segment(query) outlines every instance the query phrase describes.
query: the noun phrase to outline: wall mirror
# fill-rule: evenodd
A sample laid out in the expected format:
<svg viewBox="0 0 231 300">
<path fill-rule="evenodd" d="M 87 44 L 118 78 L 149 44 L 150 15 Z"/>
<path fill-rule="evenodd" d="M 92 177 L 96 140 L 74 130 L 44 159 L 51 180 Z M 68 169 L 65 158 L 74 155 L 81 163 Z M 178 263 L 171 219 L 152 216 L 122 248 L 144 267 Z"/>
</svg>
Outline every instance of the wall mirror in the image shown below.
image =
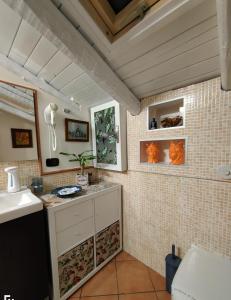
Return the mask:
<svg viewBox="0 0 231 300">
<path fill-rule="evenodd" d="M 36 90 L 6 82 L 0 80 L 0 161 L 3 162 L 17 161 L 34 160 L 38 160 L 39 156 L 38 154 L 36 117 L 37 103 L 37 95 Z"/>
</svg>

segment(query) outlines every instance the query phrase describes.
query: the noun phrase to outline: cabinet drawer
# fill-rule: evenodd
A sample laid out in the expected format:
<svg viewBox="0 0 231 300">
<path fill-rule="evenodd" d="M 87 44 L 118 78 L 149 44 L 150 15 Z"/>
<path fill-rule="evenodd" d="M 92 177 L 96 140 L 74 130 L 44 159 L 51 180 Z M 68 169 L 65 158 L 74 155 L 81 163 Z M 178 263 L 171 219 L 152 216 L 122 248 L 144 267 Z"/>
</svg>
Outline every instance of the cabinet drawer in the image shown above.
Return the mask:
<svg viewBox="0 0 231 300">
<path fill-rule="evenodd" d="M 79 223 L 88 218 L 93 217 L 93 202 L 92 200 L 88 200 L 88 201 L 74 205 L 60 211 L 56 212 L 55 216 L 56 226 L 56 232 L 59 232 L 64 230 L 74 225 Z"/>
<path fill-rule="evenodd" d="M 96 234 L 95 238 L 96 242 L 96 266 L 98 266 L 119 250 L 121 246 L 120 235 L 120 223 L 118 220 L 117 222 L 111 225 L 105 229 Z"/>
<path fill-rule="evenodd" d="M 61 297 L 88 275 L 88 274 L 94 270 L 94 238 L 92 237 L 79 245 L 78 245 L 59 257 L 58 260 L 59 287 L 60 291 L 60 295 Z M 58 294 L 55 299 L 61 299 Z M 68 297 L 63 297 L 66 299 Z"/>
<path fill-rule="evenodd" d="M 89 219 L 85 220 L 80 223 L 70 227 L 65 230 L 61 232 L 57 233 L 57 245 L 58 255 L 62 254 L 73 246 L 77 244 L 81 241 L 89 237 L 94 235 L 94 221 L 93 217 L 89 218 Z"/>
<path fill-rule="evenodd" d="M 101 230 L 115 222 L 120 219 L 121 205 L 121 194 L 120 189 L 113 191 L 105 194 L 96 198 L 95 201 L 95 220 L 96 230 L 97 232 Z"/>
</svg>

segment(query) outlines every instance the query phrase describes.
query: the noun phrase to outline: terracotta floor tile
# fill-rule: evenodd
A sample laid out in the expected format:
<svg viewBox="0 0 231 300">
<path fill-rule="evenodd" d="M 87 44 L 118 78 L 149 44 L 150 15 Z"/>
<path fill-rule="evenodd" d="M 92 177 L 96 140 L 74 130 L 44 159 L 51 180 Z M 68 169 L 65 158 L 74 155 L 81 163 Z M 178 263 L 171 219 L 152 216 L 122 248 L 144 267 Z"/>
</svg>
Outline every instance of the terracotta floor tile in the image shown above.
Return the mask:
<svg viewBox="0 0 231 300">
<path fill-rule="evenodd" d="M 154 293 L 141 293 L 137 294 L 131 294 L 121 295 L 119 296 L 119 300 L 157 300 L 156 294 Z"/>
<path fill-rule="evenodd" d="M 155 271 L 150 268 L 149 267 L 149 272 L 151 279 L 152 282 L 154 286 L 156 291 L 165 291 L 166 289 L 165 282 L 165 278 Z"/>
<path fill-rule="evenodd" d="M 135 260 L 137 259 L 135 258 L 125 251 L 123 251 L 119 253 L 116 257 L 116 261 L 123 261 L 130 260 L 128 261 Z"/>
<path fill-rule="evenodd" d="M 81 300 L 118 300 L 118 296 L 116 295 L 108 295 L 104 296 L 100 296 L 86 297 L 81 297 Z"/>
<path fill-rule="evenodd" d="M 167 292 L 163 291 L 161 292 L 157 292 L 157 294 L 158 300 L 171 300 L 172 299 L 170 294 Z"/>
<path fill-rule="evenodd" d="M 116 262 L 117 270 L 117 274 L 119 293 L 122 294 L 130 293 L 143 292 L 154 291 L 152 283 L 149 276 L 147 267 L 145 265 L 138 261 L 118 261 Z"/>
<path fill-rule="evenodd" d="M 107 265 L 85 284 L 82 289 L 82 293 L 81 296 L 92 296 L 105 295 L 116 294 L 118 293 L 116 275 L 115 261 L 114 261 L 112 262 L 111 262 Z"/>
<path fill-rule="evenodd" d="M 69 297 L 70 300 L 79 299 L 79 298 L 81 294 L 81 288 L 79 289 L 73 294 L 72 294 L 70 298 Z"/>
</svg>

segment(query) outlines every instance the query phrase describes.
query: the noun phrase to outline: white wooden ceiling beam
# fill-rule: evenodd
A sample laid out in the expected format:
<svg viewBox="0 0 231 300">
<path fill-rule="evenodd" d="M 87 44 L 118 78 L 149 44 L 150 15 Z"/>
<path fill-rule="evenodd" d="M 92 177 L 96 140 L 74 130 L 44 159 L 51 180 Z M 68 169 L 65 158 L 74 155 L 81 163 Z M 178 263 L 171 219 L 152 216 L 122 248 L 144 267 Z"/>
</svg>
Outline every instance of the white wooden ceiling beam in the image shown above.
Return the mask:
<svg viewBox="0 0 231 300">
<path fill-rule="evenodd" d="M 27 113 L 12 106 L 2 102 L 0 102 L 0 110 L 2 110 L 11 114 L 13 114 L 17 116 L 27 120 L 28 121 L 35 123 L 35 117 Z"/>
<path fill-rule="evenodd" d="M 140 101 L 122 81 L 119 77 L 80 33 L 55 6 L 51 1 L 45 0 L 2 0 L 17 12 L 42 34 L 44 35 L 60 49 L 65 54 L 74 62 L 80 66 L 87 74 L 91 78 L 104 90 L 128 110 L 131 114 L 135 115 L 140 112 Z"/>
<path fill-rule="evenodd" d="M 83 6 L 80 1 L 74 0 L 64 1 L 63 0 L 57 3 L 62 3 L 61 11 L 66 15 L 74 19 L 78 23 L 91 39 L 108 59 L 110 61 L 111 57 L 118 54 L 123 49 L 127 49 L 129 44 L 131 47 L 138 42 L 142 43 L 141 41 L 148 37 L 151 34 L 158 31 L 195 7 L 206 1 L 207 0 L 162 0 L 156 3 L 145 15 L 143 20 L 130 29 L 119 38 L 112 43 L 107 38 L 98 26 L 96 26 L 95 21 L 91 17 Z M 67 13 L 71 10 L 74 10 L 70 13 Z"/>
<path fill-rule="evenodd" d="M 4 55 L 0 53 L 0 65 L 2 65 L 5 69 L 9 70 L 21 78 L 35 86 L 57 98 L 58 98 L 62 100 L 70 105 L 73 105 L 69 98 L 64 95 L 43 80 L 39 78 L 29 71 L 24 68 L 23 67 Z"/>
<path fill-rule="evenodd" d="M 217 8 L 218 31 L 219 41 L 220 61 L 221 77 L 221 81 L 222 89 L 227 91 L 231 89 L 231 0 L 216 0 Z"/>
<path fill-rule="evenodd" d="M 129 40 L 141 40 L 147 37 L 151 33 L 155 32 L 166 26 L 187 12 L 200 4 L 206 0 L 163 0 L 156 3 L 154 6 L 153 10 L 148 11 L 144 18 L 144 20 L 134 27 L 128 32 Z"/>
</svg>

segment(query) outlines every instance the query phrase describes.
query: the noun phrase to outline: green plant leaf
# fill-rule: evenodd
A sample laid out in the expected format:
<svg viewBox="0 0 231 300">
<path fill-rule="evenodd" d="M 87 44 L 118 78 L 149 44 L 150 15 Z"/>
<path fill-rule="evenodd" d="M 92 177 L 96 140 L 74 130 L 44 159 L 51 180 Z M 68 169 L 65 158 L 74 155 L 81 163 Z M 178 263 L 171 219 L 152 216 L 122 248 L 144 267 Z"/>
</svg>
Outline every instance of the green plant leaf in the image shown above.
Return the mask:
<svg viewBox="0 0 231 300">
<path fill-rule="evenodd" d="M 94 151 L 92 150 L 87 150 L 81 153 L 76 155 L 77 154 L 71 154 L 64 152 L 60 152 L 61 155 L 70 156 L 74 157 L 68 161 L 73 162 L 79 162 L 80 166 L 85 167 L 86 163 L 96 158 L 93 154 L 90 154 Z"/>
<path fill-rule="evenodd" d="M 60 152 L 59 154 L 68 156 L 73 155 L 68 153 L 63 152 Z"/>
</svg>

